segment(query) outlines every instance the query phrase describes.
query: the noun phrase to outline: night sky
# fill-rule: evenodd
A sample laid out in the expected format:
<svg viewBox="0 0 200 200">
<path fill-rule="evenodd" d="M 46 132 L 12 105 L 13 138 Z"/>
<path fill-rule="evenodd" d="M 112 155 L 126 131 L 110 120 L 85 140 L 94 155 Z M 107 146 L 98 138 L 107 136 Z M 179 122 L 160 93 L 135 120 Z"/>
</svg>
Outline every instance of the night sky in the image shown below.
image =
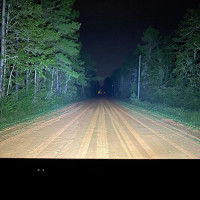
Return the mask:
<svg viewBox="0 0 200 200">
<path fill-rule="evenodd" d="M 98 75 L 105 78 L 110 76 L 113 70 L 121 66 L 129 53 L 134 50 L 147 26 L 150 25 L 155 28 L 159 29 L 162 35 L 172 34 L 177 28 L 187 9 L 190 8 L 196 7 L 200 0 L 189 0 L 185 1 L 177 0 L 76 0 L 74 8 L 80 11 L 80 16 L 78 21 L 82 23 L 80 34 L 80 41 L 81 41 L 83 50 L 87 51 L 95 62 L 98 70 Z"/>
</svg>

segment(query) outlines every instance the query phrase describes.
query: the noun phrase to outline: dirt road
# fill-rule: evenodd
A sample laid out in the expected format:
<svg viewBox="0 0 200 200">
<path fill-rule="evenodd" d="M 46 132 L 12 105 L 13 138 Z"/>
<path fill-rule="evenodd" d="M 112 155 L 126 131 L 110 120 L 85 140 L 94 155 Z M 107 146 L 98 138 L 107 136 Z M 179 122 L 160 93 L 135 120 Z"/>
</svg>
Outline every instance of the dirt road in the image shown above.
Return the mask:
<svg viewBox="0 0 200 200">
<path fill-rule="evenodd" d="M 20 124 L 0 132 L 0 158 L 93 158 L 116 159 L 196 159 L 200 158 L 200 132 L 189 130 L 183 126 L 175 124 L 169 120 L 160 120 L 151 115 L 146 114 L 123 107 L 116 103 L 103 98 L 101 99 L 91 100 L 79 103 L 76 103 L 52 113 L 39 118 L 33 124 Z"/>
</svg>

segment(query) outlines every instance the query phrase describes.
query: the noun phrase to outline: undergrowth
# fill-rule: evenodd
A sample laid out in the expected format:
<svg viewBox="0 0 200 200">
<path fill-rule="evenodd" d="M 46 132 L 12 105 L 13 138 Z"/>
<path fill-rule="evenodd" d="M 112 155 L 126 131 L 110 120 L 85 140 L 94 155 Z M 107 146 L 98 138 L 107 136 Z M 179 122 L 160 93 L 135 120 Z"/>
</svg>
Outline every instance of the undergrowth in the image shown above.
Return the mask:
<svg viewBox="0 0 200 200">
<path fill-rule="evenodd" d="M 130 100 L 120 100 L 119 103 L 127 107 L 141 112 L 141 108 L 148 112 L 150 112 L 155 115 L 162 118 L 167 118 L 175 121 L 190 127 L 200 130 L 200 112 L 198 111 L 191 110 L 187 110 L 183 108 L 172 107 L 166 106 L 168 105 L 149 103 L 151 102 L 140 101 L 134 98 Z"/>
<path fill-rule="evenodd" d="M 16 100 L 16 95 L 13 95 L 8 97 L 4 97 L 1 103 L 0 112 L 0 130 L 19 123 L 35 119 L 36 118 L 43 115 L 61 108 L 74 102 L 82 100 L 83 99 L 72 98 L 64 96 L 49 95 L 45 92 L 41 92 L 34 96 L 35 95 L 19 95 L 22 97 L 18 100 Z"/>
</svg>

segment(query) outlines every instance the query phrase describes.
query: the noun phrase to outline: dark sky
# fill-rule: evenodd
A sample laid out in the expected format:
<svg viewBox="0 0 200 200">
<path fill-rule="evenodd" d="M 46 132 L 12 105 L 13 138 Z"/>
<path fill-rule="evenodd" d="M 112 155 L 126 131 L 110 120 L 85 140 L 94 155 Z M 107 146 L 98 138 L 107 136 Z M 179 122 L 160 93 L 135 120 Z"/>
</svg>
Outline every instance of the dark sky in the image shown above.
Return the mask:
<svg viewBox="0 0 200 200">
<path fill-rule="evenodd" d="M 147 26 L 150 25 L 155 28 L 159 29 L 161 33 L 166 35 L 173 32 L 177 28 L 180 21 L 188 8 L 193 8 L 198 4 L 199 0 L 186 0 L 188 1 L 180 0 L 109 0 L 76 0 L 74 8 L 80 11 L 80 16 L 78 20 L 82 23 L 80 34 L 80 40 L 82 44 L 82 48 L 88 52 L 96 63 L 98 71 L 98 75 L 105 77 L 110 76 L 113 70 L 121 66 L 129 53 L 134 50 Z"/>
</svg>

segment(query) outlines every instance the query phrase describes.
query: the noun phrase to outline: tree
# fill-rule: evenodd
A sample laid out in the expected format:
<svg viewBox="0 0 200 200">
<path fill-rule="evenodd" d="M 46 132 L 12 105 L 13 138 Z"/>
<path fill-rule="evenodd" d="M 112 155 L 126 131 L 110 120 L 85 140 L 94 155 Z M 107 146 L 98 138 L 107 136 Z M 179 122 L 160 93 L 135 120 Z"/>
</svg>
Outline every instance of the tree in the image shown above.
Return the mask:
<svg viewBox="0 0 200 200">
<path fill-rule="evenodd" d="M 138 45 L 138 47 L 142 55 L 142 65 L 143 67 L 141 75 L 143 79 L 142 82 L 145 87 L 152 85 L 152 81 L 157 81 L 158 77 L 159 77 L 158 74 L 161 69 L 160 68 L 159 63 L 161 62 L 162 58 L 161 51 L 159 47 L 160 34 L 159 31 L 151 27 L 148 27 L 143 34 L 142 40 L 144 43 L 144 45 Z"/>
<path fill-rule="evenodd" d="M 1 102 L 3 91 L 3 75 L 4 71 L 5 59 L 5 12 L 6 2 L 7 1 L 3 0 L 2 9 L 2 18 L 1 33 L 1 55 L 0 70 L 0 104 Z"/>
<path fill-rule="evenodd" d="M 19 89 L 24 89 L 26 86 L 26 93 L 30 87 L 29 88 L 29 83 L 33 83 L 33 82 L 28 80 L 33 74 L 34 78 L 34 93 L 36 94 L 39 88 L 39 80 L 41 76 L 44 80 L 45 79 L 44 75 L 48 69 L 50 64 L 53 65 L 53 58 L 52 54 L 54 50 L 53 43 L 58 39 L 58 35 L 52 30 L 50 25 L 47 25 L 43 18 L 43 13 L 41 5 L 35 4 L 33 0 L 31 1 L 26 0 L 20 1 L 8 0 L 7 2 L 6 25 L 5 56 L 4 81 L 4 89 L 6 84 L 7 86 L 6 96 L 12 91 L 14 83 L 15 85 L 16 99 L 18 99 L 18 93 Z"/>
<path fill-rule="evenodd" d="M 176 81 L 175 82 L 177 89 L 181 91 L 183 105 L 188 108 L 200 108 L 200 102 L 199 104 L 200 96 L 200 27 L 199 23 L 200 19 L 200 4 L 197 8 L 188 10 L 177 31 L 177 37 L 173 39 L 175 40 L 174 50 L 176 57 L 176 67 L 173 72 L 176 77 Z"/>
<path fill-rule="evenodd" d="M 30 71 L 34 73 L 34 94 L 38 93 L 38 85 L 39 77 L 45 78 L 44 73 L 45 71 L 50 69 L 50 65 L 52 65 L 53 59 L 53 52 L 55 51 L 55 47 L 53 45 L 58 39 L 58 34 L 50 28 L 52 27 L 46 24 L 43 18 L 43 13 L 41 5 L 36 5 L 32 3 L 34 2 L 28 1 L 24 1 L 22 6 L 27 9 L 19 14 L 20 19 L 20 23 L 18 27 L 20 42 L 18 49 L 18 54 L 20 61 L 21 65 L 19 66 L 21 72 L 25 72 Z M 24 64 L 26 64 L 25 66 L 24 68 Z"/>
<path fill-rule="evenodd" d="M 56 60 L 56 87 L 57 95 L 60 95 L 62 91 L 62 79 L 64 82 L 64 92 L 66 93 L 69 87 L 68 86 L 69 81 L 75 81 L 81 75 L 80 81 L 83 79 L 83 74 L 82 76 L 83 69 L 81 69 L 81 62 L 82 61 L 78 60 L 80 52 L 80 44 L 78 41 L 79 34 L 78 36 L 77 32 L 80 28 L 81 24 L 73 20 L 78 17 L 79 13 L 72 10 L 72 5 L 74 4 L 74 0 L 60 0 L 62 1 L 57 0 L 49 1 L 43 0 L 42 3 L 44 11 L 44 16 L 47 22 L 51 24 L 53 28 L 59 35 L 59 39 L 56 43 L 54 52 Z"/>
<path fill-rule="evenodd" d="M 199 91 L 200 83 L 200 27 L 199 23 L 200 17 L 200 6 L 199 4 L 198 8 L 188 10 L 188 11 L 184 17 L 184 19 L 180 25 L 178 30 L 177 33 L 178 38 L 176 38 L 176 42 L 179 46 L 179 51 L 176 51 L 176 69 L 173 71 L 178 75 L 179 83 L 187 87 L 189 87 Z"/>
<path fill-rule="evenodd" d="M 89 89 L 91 92 L 92 93 L 88 95 L 90 96 L 93 92 L 91 91 L 94 89 L 92 89 L 94 82 L 98 82 L 100 80 L 98 76 L 97 75 L 97 70 L 95 65 L 96 65 L 95 61 L 92 59 L 88 52 L 81 50 L 80 54 L 80 58 L 83 62 L 83 64 L 82 66 L 84 70 L 82 74 L 79 79 L 79 82 L 81 86 L 81 94 L 85 95 L 85 90 L 86 86 L 88 91 Z"/>
</svg>

